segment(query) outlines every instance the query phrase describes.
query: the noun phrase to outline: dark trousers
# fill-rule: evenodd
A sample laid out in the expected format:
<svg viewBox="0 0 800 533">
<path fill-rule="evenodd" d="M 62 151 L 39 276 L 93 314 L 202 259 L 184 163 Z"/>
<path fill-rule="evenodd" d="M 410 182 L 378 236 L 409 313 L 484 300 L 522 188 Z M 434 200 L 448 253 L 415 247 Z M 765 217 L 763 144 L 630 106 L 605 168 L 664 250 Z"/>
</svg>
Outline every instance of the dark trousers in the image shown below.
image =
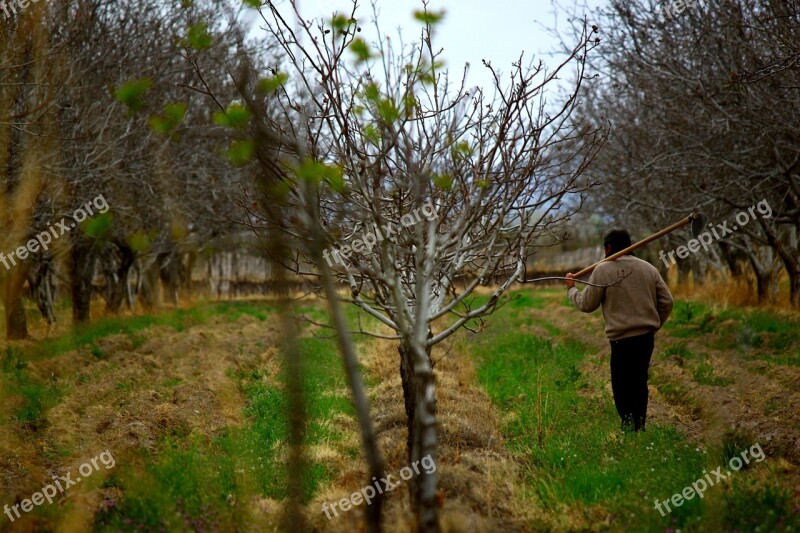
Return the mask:
<svg viewBox="0 0 800 533">
<path fill-rule="evenodd" d="M 645 429 L 646 416 L 648 399 L 648 369 L 654 346 L 654 331 L 647 334 L 610 341 L 611 347 L 611 358 L 610 362 L 612 387 L 615 405 L 622 422 L 622 430 L 627 431 L 631 430 L 638 431 Z"/>
</svg>

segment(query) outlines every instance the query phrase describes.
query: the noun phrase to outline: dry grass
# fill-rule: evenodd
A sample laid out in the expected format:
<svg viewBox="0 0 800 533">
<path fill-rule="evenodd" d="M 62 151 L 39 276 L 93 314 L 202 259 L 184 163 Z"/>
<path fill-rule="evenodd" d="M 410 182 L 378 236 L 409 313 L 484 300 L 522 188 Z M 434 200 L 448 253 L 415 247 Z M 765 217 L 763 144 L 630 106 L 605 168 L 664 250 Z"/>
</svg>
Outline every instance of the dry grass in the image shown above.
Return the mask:
<svg viewBox="0 0 800 533">
<path fill-rule="evenodd" d="M 486 393 L 478 387 L 472 364 L 469 359 L 453 350 L 436 365 L 439 450 L 437 469 L 440 479 L 441 524 L 444 532 L 525 531 L 524 525 L 530 518 L 530 512 L 517 496 L 518 474 L 516 465 L 504 448 L 497 416 Z M 370 391 L 372 411 L 380 446 L 387 463 L 387 472 L 396 474 L 407 463 L 406 438 L 406 421 L 399 370 L 399 357 L 396 344 L 386 341 L 372 341 L 362 346 L 362 362 L 375 385 Z M 341 461 L 338 470 L 339 474 L 332 484 L 322 490 L 308 508 L 310 521 L 320 530 L 337 532 L 360 531 L 363 526 L 363 505 L 328 521 L 320 510 L 323 503 L 336 501 L 362 489 L 367 475 L 362 458 Z M 384 508 L 385 529 L 388 533 L 413 531 L 414 518 L 409 502 L 406 484 L 390 493 Z M 435 362 L 444 356 L 444 351 L 436 348 L 432 357 Z"/>
</svg>

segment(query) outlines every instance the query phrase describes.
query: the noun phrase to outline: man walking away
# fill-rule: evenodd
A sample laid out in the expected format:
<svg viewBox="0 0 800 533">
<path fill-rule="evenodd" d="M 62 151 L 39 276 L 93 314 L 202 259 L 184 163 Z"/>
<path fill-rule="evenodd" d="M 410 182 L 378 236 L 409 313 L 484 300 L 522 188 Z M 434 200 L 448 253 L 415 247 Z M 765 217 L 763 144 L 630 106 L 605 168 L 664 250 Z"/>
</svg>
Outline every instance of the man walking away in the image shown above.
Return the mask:
<svg viewBox="0 0 800 533">
<path fill-rule="evenodd" d="M 611 380 L 615 405 L 622 422 L 622 431 L 637 431 L 645 429 L 648 395 L 648 369 L 654 345 L 654 335 L 664 324 L 670 315 L 673 305 L 673 297 L 656 268 L 647 262 L 628 254 L 614 260 L 601 263 L 597 266 L 588 281 L 594 285 L 587 285 L 581 292 L 575 286 L 575 281 L 567 280 L 569 298 L 578 309 L 587 313 L 594 311 L 601 305 L 605 323 L 605 332 L 611 344 Z M 609 256 L 632 245 L 628 231 L 616 229 L 609 232 L 604 238 L 605 257 Z M 566 278 L 575 278 L 570 272 Z"/>
</svg>

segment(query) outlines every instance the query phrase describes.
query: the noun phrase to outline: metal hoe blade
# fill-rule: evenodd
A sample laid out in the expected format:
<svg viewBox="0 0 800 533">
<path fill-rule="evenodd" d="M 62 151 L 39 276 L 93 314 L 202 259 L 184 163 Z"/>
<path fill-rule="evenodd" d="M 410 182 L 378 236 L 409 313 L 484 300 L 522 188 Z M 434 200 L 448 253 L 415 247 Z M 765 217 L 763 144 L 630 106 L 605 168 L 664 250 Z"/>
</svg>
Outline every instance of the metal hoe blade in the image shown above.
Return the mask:
<svg viewBox="0 0 800 533">
<path fill-rule="evenodd" d="M 694 238 L 698 238 L 700 234 L 704 231 L 708 223 L 708 217 L 704 213 L 700 212 L 696 212 L 691 215 L 692 220 L 691 223 L 691 232 Z"/>
</svg>

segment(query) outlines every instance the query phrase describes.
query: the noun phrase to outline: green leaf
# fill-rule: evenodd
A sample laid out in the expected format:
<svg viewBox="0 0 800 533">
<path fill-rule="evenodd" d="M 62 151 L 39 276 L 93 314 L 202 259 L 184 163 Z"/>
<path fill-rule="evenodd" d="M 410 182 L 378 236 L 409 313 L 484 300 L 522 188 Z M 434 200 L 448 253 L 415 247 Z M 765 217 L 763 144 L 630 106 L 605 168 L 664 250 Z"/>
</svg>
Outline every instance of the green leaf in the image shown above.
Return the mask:
<svg viewBox="0 0 800 533">
<path fill-rule="evenodd" d="M 284 73 L 279 73 L 274 76 L 259 80 L 257 88 L 259 92 L 266 94 L 271 93 L 281 88 L 289 78 L 288 74 Z"/>
<path fill-rule="evenodd" d="M 151 243 L 151 239 L 146 233 L 139 231 L 127 237 L 126 241 L 132 250 L 137 253 L 146 251 L 150 247 Z"/>
<path fill-rule="evenodd" d="M 189 27 L 185 41 L 187 46 L 193 48 L 200 50 L 204 50 L 210 48 L 213 43 L 213 38 L 209 32 L 207 23 L 201 21 Z"/>
<path fill-rule="evenodd" d="M 301 179 L 317 184 L 323 181 L 328 182 L 335 191 L 342 192 L 345 187 L 342 168 L 337 165 L 330 164 L 307 157 L 296 171 L 297 176 Z"/>
<path fill-rule="evenodd" d="M 369 141 L 376 145 L 380 143 L 380 136 L 377 130 L 373 124 L 367 124 L 363 129 L 362 133 Z"/>
<path fill-rule="evenodd" d="M 454 158 L 461 158 L 470 156 L 472 153 L 472 149 L 468 142 L 462 141 L 453 146 L 452 150 Z"/>
<path fill-rule="evenodd" d="M 250 113 L 248 109 L 241 104 L 237 103 L 231 103 L 224 112 L 220 111 L 214 113 L 213 118 L 214 123 L 221 126 L 239 129 L 245 128 L 250 119 Z"/>
<path fill-rule="evenodd" d="M 445 15 L 445 11 L 443 10 L 436 12 L 431 12 L 424 10 L 415 10 L 413 14 L 414 18 L 418 21 L 426 25 L 435 25 L 439 23 L 443 20 Z"/>
<path fill-rule="evenodd" d="M 257 9 L 261 7 L 261 1 L 259 0 L 243 0 L 243 2 L 245 6 Z"/>
<path fill-rule="evenodd" d="M 445 173 L 440 175 L 435 175 L 433 179 L 435 185 L 439 188 L 446 191 L 450 191 L 452 189 L 453 179 L 451 175 Z"/>
<path fill-rule="evenodd" d="M 143 97 L 145 92 L 152 86 L 152 81 L 148 78 L 141 79 L 132 81 L 127 83 L 116 89 L 114 95 L 117 100 L 128 107 L 132 111 L 138 111 L 144 107 L 144 101 Z"/>
<path fill-rule="evenodd" d="M 168 135 L 174 132 L 179 126 L 183 120 L 188 106 L 184 103 L 174 103 L 166 105 L 162 114 L 151 116 L 148 122 L 150 126 L 157 134 Z"/>
<path fill-rule="evenodd" d="M 330 20 L 332 28 L 338 32 L 345 31 L 351 23 L 356 22 L 352 19 L 350 19 L 343 15 L 337 14 Z"/>
<path fill-rule="evenodd" d="M 377 102 L 380 98 L 380 90 L 378 86 L 375 82 L 370 82 L 365 88 L 365 96 L 367 100 L 373 102 Z"/>
<path fill-rule="evenodd" d="M 81 228 L 86 235 L 91 238 L 105 238 L 110 232 L 112 224 L 112 218 L 110 213 L 106 212 L 86 220 L 81 223 Z"/>
<path fill-rule="evenodd" d="M 413 93 L 410 92 L 405 95 L 403 99 L 404 109 L 406 116 L 412 117 L 416 112 L 418 105 L 418 101 Z"/>
<path fill-rule="evenodd" d="M 229 148 L 225 153 L 226 157 L 236 166 L 240 166 L 244 165 L 250 161 L 253 155 L 255 148 L 255 143 L 251 140 L 236 140 L 231 143 Z"/>
<path fill-rule="evenodd" d="M 372 53 L 370 48 L 368 44 L 361 37 L 354 39 L 350 45 L 350 49 L 356 57 L 358 63 L 364 62 L 368 60 L 372 57 Z"/>
<path fill-rule="evenodd" d="M 399 118 L 400 114 L 399 110 L 395 102 L 389 99 L 383 99 L 377 104 L 378 112 L 381 118 L 388 123 L 393 123 Z"/>
<path fill-rule="evenodd" d="M 333 173 L 329 176 L 328 176 L 327 180 L 333 190 L 338 193 L 343 193 L 346 189 L 346 185 L 344 180 L 343 173 L 339 168 L 337 173 Z"/>
</svg>

